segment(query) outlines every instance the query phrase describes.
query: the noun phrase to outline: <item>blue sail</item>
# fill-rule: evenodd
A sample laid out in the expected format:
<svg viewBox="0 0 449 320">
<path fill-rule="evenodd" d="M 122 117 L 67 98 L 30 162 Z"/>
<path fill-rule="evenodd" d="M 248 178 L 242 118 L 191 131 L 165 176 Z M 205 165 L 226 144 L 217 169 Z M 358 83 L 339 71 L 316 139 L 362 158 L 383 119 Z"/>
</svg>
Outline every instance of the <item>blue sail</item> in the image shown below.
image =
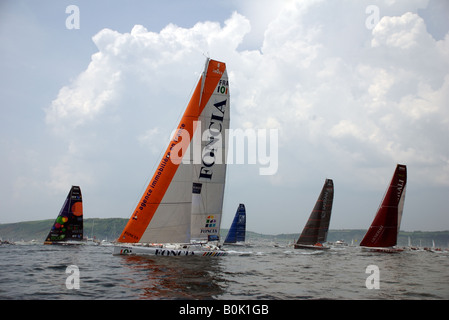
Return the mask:
<svg viewBox="0 0 449 320">
<path fill-rule="evenodd" d="M 230 229 L 224 242 L 225 244 L 228 243 L 244 242 L 245 240 L 246 226 L 246 212 L 244 204 L 239 204 L 239 206 L 236 213 Z"/>
</svg>

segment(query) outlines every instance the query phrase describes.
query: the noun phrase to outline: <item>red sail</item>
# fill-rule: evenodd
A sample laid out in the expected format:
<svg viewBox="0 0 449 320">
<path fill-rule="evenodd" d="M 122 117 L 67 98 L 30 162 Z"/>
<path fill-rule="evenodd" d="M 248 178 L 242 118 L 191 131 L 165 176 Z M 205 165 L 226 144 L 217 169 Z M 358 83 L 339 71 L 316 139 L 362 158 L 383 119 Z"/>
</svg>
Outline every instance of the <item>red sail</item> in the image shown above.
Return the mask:
<svg viewBox="0 0 449 320">
<path fill-rule="evenodd" d="M 389 186 L 386 192 L 382 202 L 370 227 L 360 244 L 360 246 L 373 247 L 391 247 L 396 245 L 397 241 L 397 237 L 401 221 L 404 202 L 407 176 L 406 166 L 398 164 Z"/>
</svg>

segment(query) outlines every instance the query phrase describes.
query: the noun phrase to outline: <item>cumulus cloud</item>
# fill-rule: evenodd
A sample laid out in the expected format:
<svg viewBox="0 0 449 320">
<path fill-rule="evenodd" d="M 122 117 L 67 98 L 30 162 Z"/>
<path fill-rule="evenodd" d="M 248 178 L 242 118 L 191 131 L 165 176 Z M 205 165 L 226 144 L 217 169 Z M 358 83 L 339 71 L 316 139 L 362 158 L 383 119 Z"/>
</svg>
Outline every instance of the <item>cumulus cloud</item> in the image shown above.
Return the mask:
<svg viewBox="0 0 449 320">
<path fill-rule="evenodd" d="M 145 150 L 155 154 L 155 141 L 166 141 L 189 97 L 206 55 L 227 62 L 231 84 L 232 124 L 233 128 L 279 128 L 279 171 L 271 182 L 295 185 L 299 177 L 311 180 L 324 173 L 338 177 L 349 186 L 355 174 L 378 187 L 384 188 L 385 181 L 374 168 L 380 168 L 389 177 L 397 162 L 414 165 L 417 179 L 433 185 L 449 185 L 449 151 L 444 139 L 449 135 L 449 118 L 447 105 L 449 88 L 449 36 L 437 41 L 427 32 L 425 22 L 416 12 L 426 5 L 427 1 L 400 2 L 381 1 L 379 22 L 370 30 L 365 25 L 367 2 L 343 3 L 316 1 L 289 1 L 283 3 L 271 22 L 265 25 L 264 37 L 260 48 L 248 50 L 238 49 L 251 31 L 251 23 L 244 15 L 235 12 L 223 23 L 207 21 L 199 22 L 189 29 L 170 24 L 157 33 L 137 24 L 128 34 L 107 29 L 101 30 L 92 38 L 98 49 L 88 67 L 70 85 L 64 86 L 47 110 L 47 123 L 54 129 L 61 130 L 74 145 L 82 142 L 73 140 L 73 134 L 90 139 L 81 143 L 94 144 L 102 143 L 98 149 L 119 158 L 118 153 L 111 153 L 111 148 L 119 146 L 131 154 Z"/>
<path fill-rule="evenodd" d="M 154 93 L 162 90 L 166 93 L 173 93 L 178 91 L 176 85 L 180 82 L 191 81 L 192 73 L 199 74 L 198 62 L 204 59 L 204 55 L 212 54 L 215 58 L 224 60 L 226 56 L 233 53 L 249 28 L 249 21 L 235 12 L 225 23 L 222 28 L 218 22 L 199 22 L 189 29 L 179 27 L 173 24 L 168 25 L 158 33 L 148 31 L 144 26 L 138 25 L 134 26 L 130 33 L 121 33 L 105 28 L 93 36 L 93 40 L 99 51 L 92 56 L 92 60 L 87 69 L 83 72 L 69 85 L 61 88 L 57 97 L 46 111 L 46 117 L 47 123 L 55 127 L 68 126 L 72 128 L 92 120 L 122 100 L 124 96 L 129 97 L 129 92 L 138 93 L 134 85 Z M 180 80 L 172 82 L 173 78 Z M 161 89 L 161 83 L 165 89 Z"/>
<path fill-rule="evenodd" d="M 120 72 L 109 65 L 108 60 L 103 58 L 102 53 L 94 55 L 93 60 L 86 71 L 79 75 L 72 85 L 61 88 L 57 98 L 52 103 L 50 107 L 47 111 L 47 122 L 57 128 L 66 127 L 73 128 L 83 124 L 87 120 L 95 118 L 116 95 L 116 87 L 117 83 L 120 79 Z"/>
</svg>

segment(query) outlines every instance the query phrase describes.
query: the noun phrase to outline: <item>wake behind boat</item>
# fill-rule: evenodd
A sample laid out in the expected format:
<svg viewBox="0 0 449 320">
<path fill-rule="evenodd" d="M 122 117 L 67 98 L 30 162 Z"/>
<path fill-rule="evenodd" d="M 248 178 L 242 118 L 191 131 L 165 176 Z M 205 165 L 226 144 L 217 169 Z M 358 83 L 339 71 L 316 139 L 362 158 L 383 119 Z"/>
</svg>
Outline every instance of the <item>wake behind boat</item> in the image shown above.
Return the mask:
<svg viewBox="0 0 449 320">
<path fill-rule="evenodd" d="M 226 171 L 225 154 L 227 141 L 226 136 L 230 119 L 229 84 L 225 63 L 207 59 L 205 67 L 179 125 L 141 199 L 117 241 L 121 244 L 115 246 L 114 254 L 138 254 L 180 256 L 221 256 L 229 254 L 218 246 L 224 193 Z"/>
<path fill-rule="evenodd" d="M 83 210 L 81 190 L 79 186 L 72 186 L 60 211 L 43 244 L 75 245 L 82 244 L 86 244 L 86 241 L 83 241 Z"/>
<path fill-rule="evenodd" d="M 401 222 L 401 221 L 405 199 L 407 175 L 407 170 L 405 165 L 398 164 L 379 208 L 371 225 L 360 244 L 363 251 L 375 252 L 396 253 L 404 250 L 401 248 L 395 247 L 397 243 L 397 238 Z"/>
<path fill-rule="evenodd" d="M 332 209 L 334 192 L 333 179 L 326 179 L 321 192 L 303 230 L 294 247 L 296 249 L 302 249 L 325 250 L 329 249 L 329 247 L 322 244 L 326 243 Z"/>
</svg>

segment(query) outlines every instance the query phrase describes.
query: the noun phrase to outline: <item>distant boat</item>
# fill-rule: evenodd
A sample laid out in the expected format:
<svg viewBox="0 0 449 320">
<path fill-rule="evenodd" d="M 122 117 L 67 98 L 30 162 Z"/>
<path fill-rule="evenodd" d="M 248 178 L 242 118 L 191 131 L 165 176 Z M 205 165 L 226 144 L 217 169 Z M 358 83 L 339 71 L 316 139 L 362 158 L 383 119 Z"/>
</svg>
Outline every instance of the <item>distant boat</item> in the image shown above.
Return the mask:
<svg viewBox="0 0 449 320">
<path fill-rule="evenodd" d="M 61 244 L 65 245 L 72 244 L 86 244 L 83 240 L 83 207 L 81 190 L 79 186 L 72 186 L 60 211 L 43 244 Z"/>
<path fill-rule="evenodd" d="M 224 242 L 224 244 L 233 244 L 237 245 L 240 244 L 244 244 L 245 240 L 246 228 L 246 210 L 244 204 L 240 204 L 237 210 L 232 223 L 230 229 Z"/>
<path fill-rule="evenodd" d="M 322 245 L 327 241 L 327 237 L 330 221 L 333 202 L 334 190 L 333 179 L 326 179 L 320 194 L 304 228 L 294 247 L 296 249 L 307 249 L 322 250 L 329 249 L 329 247 Z"/>
<path fill-rule="evenodd" d="M 334 242 L 333 245 L 337 247 L 344 247 L 348 246 L 348 242 L 347 244 L 344 240 L 338 240 Z"/>
<path fill-rule="evenodd" d="M 141 199 L 117 241 L 119 243 L 114 248 L 114 254 L 160 255 L 165 256 L 222 256 L 229 254 L 218 246 L 226 173 L 225 152 L 227 140 L 225 136 L 229 127 L 230 106 L 229 85 L 225 63 L 207 59 L 204 70 L 198 82 L 188 105 L 172 138 Z M 192 157 L 186 162 L 185 150 L 191 153 Z"/>
<path fill-rule="evenodd" d="M 405 199 L 407 175 L 407 170 L 405 165 L 398 164 L 379 208 L 371 225 L 360 244 L 366 251 L 384 252 L 391 253 L 403 251 L 401 248 L 396 248 L 398 232 L 400 227 Z"/>
</svg>

